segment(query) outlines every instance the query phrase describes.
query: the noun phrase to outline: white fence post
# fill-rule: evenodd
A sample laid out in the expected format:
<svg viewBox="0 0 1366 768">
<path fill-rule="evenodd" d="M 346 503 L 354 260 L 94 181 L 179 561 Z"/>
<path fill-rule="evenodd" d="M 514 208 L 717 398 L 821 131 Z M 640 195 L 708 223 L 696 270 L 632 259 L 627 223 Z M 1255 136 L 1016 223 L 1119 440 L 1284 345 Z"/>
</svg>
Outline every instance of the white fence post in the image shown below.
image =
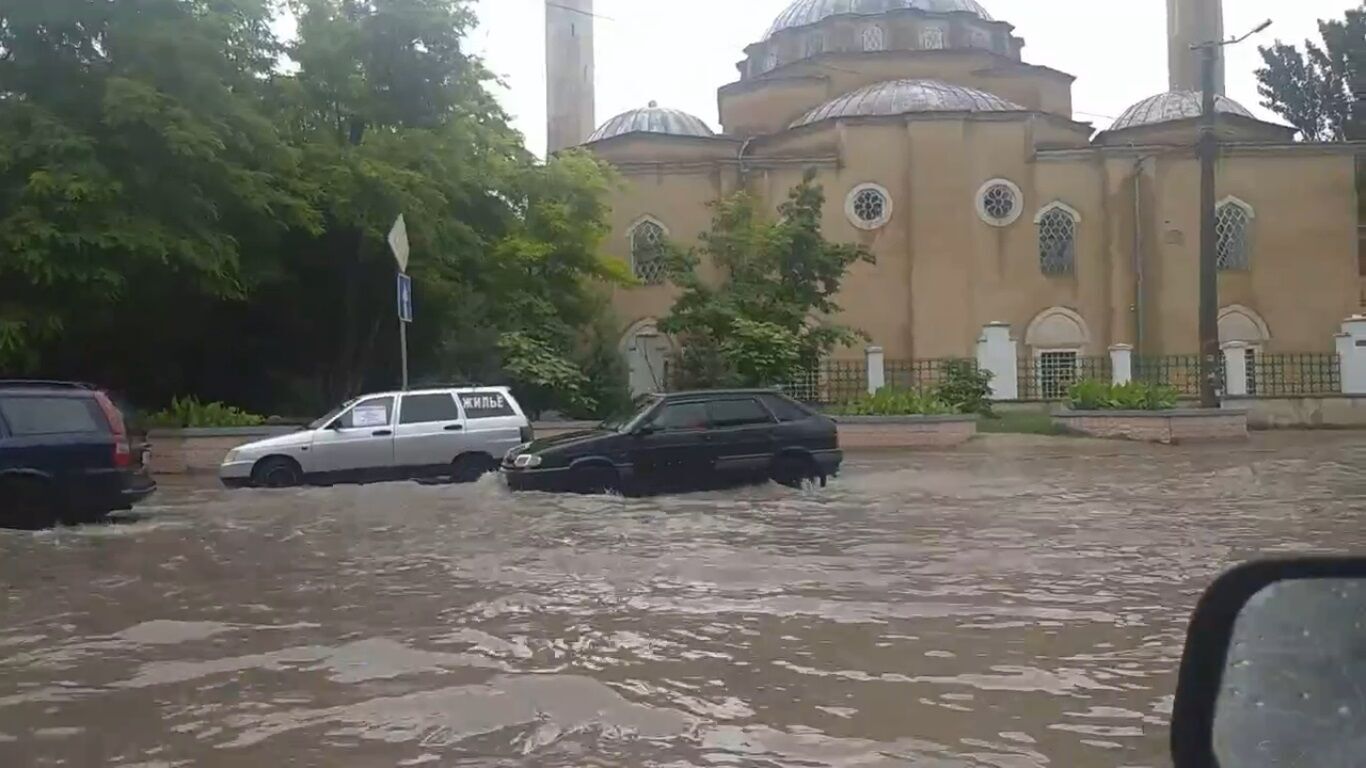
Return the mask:
<svg viewBox="0 0 1366 768">
<path fill-rule="evenodd" d="M 1341 334 L 1337 336 L 1337 350 L 1340 361 L 1342 390 L 1344 394 L 1366 395 L 1366 316 L 1354 315 L 1343 322 Z"/>
<path fill-rule="evenodd" d="M 992 400 L 1018 400 L 1019 396 L 1017 342 L 1011 338 L 1009 323 L 994 322 L 985 326 L 977 346 L 977 361 L 980 369 L 994 374 L 991 381 Z"/>
<path fill-rule="evenodd" d="M 869 346 L 866 350 L 868 394 L 875 394 L 886 386 L 885 363 L 885 353 L 883 347 Z"/>
<path fill-rule="evenodd" d="M 1118 385 L 1129 384 L 1133 378 L 1132 360 L 1133 356 L 1133 346 L 1126 344 L 1116 344 L 1110 347 L 1110 352 L 1112 367 L 1112 383 Z"/>
<path fill-rule="evenodd" d="M 1244 342 L 1236 341 L 1225 344 L 1223 349 L 1225 364 L 1225 396 L 1248 396 L 1247 362 L 1250 344 Z"/>
</svg>

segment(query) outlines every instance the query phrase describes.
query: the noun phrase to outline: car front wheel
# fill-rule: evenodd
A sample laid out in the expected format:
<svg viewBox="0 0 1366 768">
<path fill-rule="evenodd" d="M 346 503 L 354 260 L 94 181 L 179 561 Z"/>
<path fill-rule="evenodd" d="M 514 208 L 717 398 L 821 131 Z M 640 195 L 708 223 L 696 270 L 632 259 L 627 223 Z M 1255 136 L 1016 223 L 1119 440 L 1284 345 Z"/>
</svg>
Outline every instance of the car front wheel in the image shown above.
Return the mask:
<svg viewBox="0 0 1366 768">
<path fill-rule="evenodd" d="M 302 471 L 298 464 L 292 460 L 284 457 L 272 457 L 264 460 L 257 464 L 252 473 L 253 484 L 257 487 L 264 488 L 286 488 L 298 486 L 302 483 Z"/>
<path fill-rule="evenodd" d="M 574 485 L 577 492 L 589 495 L 599 495 L 609 493 L 618 492 L 621 486 L 619 473 L 614 468 L 600 465 L 591 465 L 574 471 Z"/>
<path fill-rule="evenodd" d="M 771 479 L 778 484 L 795 489 L 801 489 L 807 481 L 818 482 L 824 487 L 826 479 L 817 466 L 814 460 L 808 456 L 779 456 L 774 462 L 771 474 Z"/>
</svg>

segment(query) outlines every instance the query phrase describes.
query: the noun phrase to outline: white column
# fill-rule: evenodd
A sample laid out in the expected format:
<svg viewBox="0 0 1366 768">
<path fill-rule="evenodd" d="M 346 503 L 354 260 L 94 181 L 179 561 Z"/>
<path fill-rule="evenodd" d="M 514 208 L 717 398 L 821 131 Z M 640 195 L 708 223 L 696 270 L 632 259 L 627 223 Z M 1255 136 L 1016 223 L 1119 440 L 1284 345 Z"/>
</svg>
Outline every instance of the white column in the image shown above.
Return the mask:
<svg viewBox="0 0 1366 768">
<path fill-rule="evenodd" d="M 1112 384 L 1121 385 L 1131 383 L 1133 376 L 1132 357 L 1134 347 L 1127 344 L 1117 344 L 1110 347 L 1110 352 L 1112 367 Z"/>
<path fill-rule="evenodd" d="M 866 350 L 867 372 L 868 390 L 870 394 L 875 394 L 886 386 L 885 363 L 885 353 L 883 347 L 869 346 Z"/>
<path fill-rule="evenodd" d="M 1342 388 L 1344 394 L 1366 395 L 1366 316 L 1355 315 L 1345 320 L 1342 326 L 1342 333 L 1337 336 L 1337 349 L 1341 366 Z"/>
<path fill-rule="evenodd" d="M 1017 342 L 1011 338 L 1009 323 L 995 322 L 985 326 L 977 346 L 977 358 L 979 369 L 993 373 L 991 383 L 993 400 L 1019 400 Z"/>
<path fill-rule="evenodd" d="M 1236 341 L 1225 344 L 1223 348 L 1225 363 L 1225 396 L 1248 396 L 1247 359 L 1250 345 L 1245 342 Z"/>
</svg>

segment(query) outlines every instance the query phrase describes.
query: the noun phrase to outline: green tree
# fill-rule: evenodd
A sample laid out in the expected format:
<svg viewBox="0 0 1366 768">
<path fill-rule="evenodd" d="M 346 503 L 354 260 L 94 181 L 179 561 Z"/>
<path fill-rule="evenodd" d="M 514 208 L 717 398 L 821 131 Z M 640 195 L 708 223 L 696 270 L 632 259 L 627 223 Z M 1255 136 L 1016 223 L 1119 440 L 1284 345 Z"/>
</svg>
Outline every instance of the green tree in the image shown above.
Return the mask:
<svg viewBox="0 0 1366 768">
<path fill-rule="evenodd" d="M 1319 21 L 1322 45 L 1307 39 L 1304 52 L 1295 46 L 1277 42 L 1272 46 L 1259 48 L 1266 65 L 1257 71 L 1262 104 L 1298 128 L 1303 139 L 1309 141 L 1340 141 L 1346 139 L 1366 139 L 1366 3 L 1359 8 L 1347 10 L 1344 20 Z"/>
<path fill-rule="evenodd" d="M 768 221 L 761 215 L 756 198 L 742 191 L 715 203 L 712 228 L 701 236 L 701 247 L 685 252 L 674 250 L 671 277 L 683 291 L 660 329 L 679 336 L 685 349 L 679 360 L 679 376 L 685 386 L 771 385 L 784 382 L 799 371 L 811 369 L 835 348 L 866 338 L 860 331 L 829 321 L 841 309 L 835 300 L 848 269 L 857 262 L 874 263 L 874 256 L 862 246 L 826 242 L 820 224 L 826 197 L 810 171 L 779 208 L 776 220 Z M 708 285 L 697 269 L 706 258 L 724 274 L 719 286 Z"/>
<path fill-rule="evenodd" d="M 0 0 L 0 370 L 22 370 L 40 365 L 39 345 L 74 327 L 95 328 L 123 306 L 160 301 L 168 296 L 216 299 L 244 295 L 244 253 L 271 245 L 286 228 L 315 232 L 320 223 L 296 174 L 298 155 L 282 142 L 259 108 L 264 83 L 278 48 L 269 30 L 268 0 L 146 0 L 123 2 Z"/>
</svg>

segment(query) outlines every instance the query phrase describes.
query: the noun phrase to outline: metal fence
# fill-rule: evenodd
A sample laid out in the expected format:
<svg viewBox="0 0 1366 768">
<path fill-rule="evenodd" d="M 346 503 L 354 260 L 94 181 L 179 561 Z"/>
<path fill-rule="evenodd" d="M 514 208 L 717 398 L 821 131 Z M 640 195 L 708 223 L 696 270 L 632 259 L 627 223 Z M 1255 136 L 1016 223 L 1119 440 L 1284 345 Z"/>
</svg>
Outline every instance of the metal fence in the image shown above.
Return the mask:
<svg viewBox="0 0 1366 768">
<path fill-rule="evenodd" d="M 1108 382 L 1113 379 L 1110 357 L 1082 357 L 1070 352 L 1044 352 L 1035 356 L 1023 357 L 1019 360 L 1018 377 L 1020 400 L 1058 401 L 1068 399 L 1071 387 L 1078 382 L 1089 378 Z"/>
<path fill-rule="evenodd" d="M 1337 354 L 1257 354 L 1249 351 L 1247 362 L 1247 386 L 1249 395 L 1267 397 L 1335 394 L 1342 393 L 1341 364 Z"/>
<path fill-rule="evenodd" d="M 846 403 L 868 393 L 868 374 L 866 361 L 854 361 L 826 360 L 815 369 L 798 374 L 782 386 L 782 390 L 792 398 L 813 405 L 832 405 Z"/>
<path fill-rule="evenodd" d="M 1201 369 L 1201 360 L 1199 355 L 1170 355 L 1166 356 L 1135 357 L 1133 361 L 1133 379 L 1153 384 L 1169 386 L 1181 395 L 1196 396 L 1200 395 Z M 1219 378 L 1222 382 L 1222 370 Z"/>
<path fill-rule="evenodd" d="M 974 371 L 979 368 L 976 359 L 960 358 L 942 358 L 944 359 L 888 360 L 885 364 L 886 386 L 893 389 L 928 390 L 941 386 L 948 381 L 951 370 L 956 367 Z"/>
</svg>

